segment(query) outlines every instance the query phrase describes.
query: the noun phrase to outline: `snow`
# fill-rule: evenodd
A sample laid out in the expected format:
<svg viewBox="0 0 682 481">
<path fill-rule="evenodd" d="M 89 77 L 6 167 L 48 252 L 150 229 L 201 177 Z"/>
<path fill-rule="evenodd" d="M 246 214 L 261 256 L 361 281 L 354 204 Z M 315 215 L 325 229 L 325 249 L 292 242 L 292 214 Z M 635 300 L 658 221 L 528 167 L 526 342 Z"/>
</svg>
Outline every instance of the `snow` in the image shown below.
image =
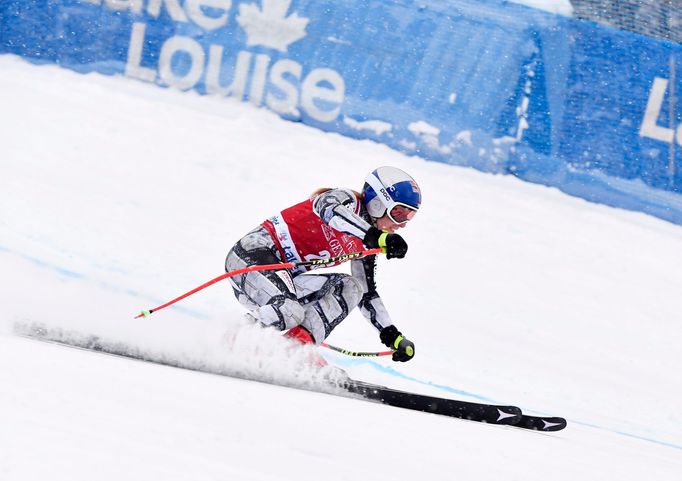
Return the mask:
<svg viewBox="0 0 682 481">
<path fill-rule="evenodd" d="M 407 479 L 674 480 L 682 470 L 682 420 L 678 409 L 682 380 L 674 371 L 680 365 L 682 228 L 645 215 L 588 203 L 550 188 L 403 155 L 381 145 L 322 132 L 233 101 L 168 90 L 121 78 L 77 74 L 51 66 L 34 66 L 12 56 L 0 56 L 0 166 L 0 261 L 4 281 L 0 296 L 0 480 L 160 479 L 335 480 L 399 477 Z M 530 413 L 565 416 L 569 428 L 551 435 L 467 422 L 284 387 L 193 372 L 37 342 L 13 335 L 14 325 L 34 323 L 113 339 L 144 349 L 209 363 L 256 363 L 266 379 L 280 379 L 290 372 L 275 333 L 245 330 L 244 345 L 260 352 L 230 351 L 226 339 L 240 324 L 243 312 L 224 281 L 146 319 L 132 319 L 142 309 L 158 305 L 222 273 L 224 257 L 232 243 L 262 220 L 323 186 L 360 187 L 367 171 L 379 165 L 394 165 L 413 173 L 424 193 L 424 207 L 403 233 L 411 248 L 405 260 L 381 260 L 378 277 L 380 291 L 399 328 L 416 343 L 416 358 L 401 365 L 386 359 L 352 359 L 324 351 L 325 357 L 357 378 L 424 393 L 518 405 Z M 332 335 L 328 342 L 354 350 L 383 350 L 375 331 L 356 311 Z"/>
<path fill-rule="evenodd" d="M 573 7 L 570 0 L 509 0 L 513 3 L 517 3 L 556 14 L 567 16 L 572 16 L 573 12 Z"/>
<path fill-rule="evenodd" d="M 358 121 L 350 117 L 344 117 L 343 122 L 348 126 L 357 130 L 361 131 L 365 130 L 373 133 L 378 136 L 385 134 L 391 131 L 393 126 L 390 123 L 378 120 L 372 120 Z"/>
</svg>

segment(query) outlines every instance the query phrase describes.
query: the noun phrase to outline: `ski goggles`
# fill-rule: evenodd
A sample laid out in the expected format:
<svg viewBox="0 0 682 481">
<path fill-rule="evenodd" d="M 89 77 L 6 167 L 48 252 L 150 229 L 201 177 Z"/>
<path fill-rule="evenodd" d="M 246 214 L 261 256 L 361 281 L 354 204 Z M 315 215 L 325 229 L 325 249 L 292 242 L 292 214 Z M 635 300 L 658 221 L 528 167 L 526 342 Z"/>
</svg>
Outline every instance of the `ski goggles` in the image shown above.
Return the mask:
<svg viewBox="0 0 682 481">
<path fill-rule="evenodd" d="M 391 221 L 396 224 L 404 224 L 413 218 L 417 211 L 417 210 L 412 207 L 405 204 L 395 204 L 388 212 L 388 216 Z"/>
</svg>

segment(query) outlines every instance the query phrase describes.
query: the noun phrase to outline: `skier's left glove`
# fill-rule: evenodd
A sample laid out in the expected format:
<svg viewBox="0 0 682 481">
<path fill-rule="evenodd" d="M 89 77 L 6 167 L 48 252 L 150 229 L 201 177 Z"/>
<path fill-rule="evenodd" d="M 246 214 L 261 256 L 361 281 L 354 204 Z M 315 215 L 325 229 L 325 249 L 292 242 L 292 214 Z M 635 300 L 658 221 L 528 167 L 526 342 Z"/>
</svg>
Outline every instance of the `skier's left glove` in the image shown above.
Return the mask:
<svg viewBox="0 0 682 481">
<path fill-rule="evenodd" d="M 392 357 L 393 361 L 405 362 L 410 360 L 414 357 L 415 351 L 414 343 L 403 337 L 394 325 L 392 325 L 383 329 L 380 333 L 380 339 L 384 345 L 395 350 Z"/>
<path fill-rule="evenodd" d="M 384 232 L 372 226 L 367 232 L 363 240 L 364 245 L 370 248 L 381 248 L 386 255 L 386 259 L 397 258 L 404 258 L 408 249 L 407 243 L 405 241 L 400 235 L 392 233 Z"/>
</svg>

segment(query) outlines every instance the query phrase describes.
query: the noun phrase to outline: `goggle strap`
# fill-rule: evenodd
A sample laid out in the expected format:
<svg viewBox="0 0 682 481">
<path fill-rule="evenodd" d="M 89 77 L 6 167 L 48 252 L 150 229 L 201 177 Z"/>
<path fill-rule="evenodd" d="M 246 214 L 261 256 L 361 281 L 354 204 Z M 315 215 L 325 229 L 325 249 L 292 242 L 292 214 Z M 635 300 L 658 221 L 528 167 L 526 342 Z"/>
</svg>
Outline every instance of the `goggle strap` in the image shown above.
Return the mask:
<svg viewBox="0 0 682 481">
<path fill-rule="evenodd" d="M 390 196 L 384 187 L 381 182 L 374 173 L 371 173 L 367 176 L 366 181 L 372 188 L 381 202 L 386 208 L 386 212 L 390 214 L 390 210 L 397 204 Z"/>
</svg>

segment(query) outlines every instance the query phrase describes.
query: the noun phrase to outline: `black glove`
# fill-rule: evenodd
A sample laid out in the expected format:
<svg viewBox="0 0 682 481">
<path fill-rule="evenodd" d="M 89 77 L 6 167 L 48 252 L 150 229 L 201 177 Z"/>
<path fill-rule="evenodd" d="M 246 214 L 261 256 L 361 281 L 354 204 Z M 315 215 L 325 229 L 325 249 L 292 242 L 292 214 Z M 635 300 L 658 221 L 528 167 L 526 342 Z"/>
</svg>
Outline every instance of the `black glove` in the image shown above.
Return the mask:
<svg viewBox="0 0 682 481">
<path fill-rule="evenodd" d="M 380 333 L 380 339 L 383 344 L 390 348 L 395 349 L 392 357 L 393 361 L 405 362 L 410 360 L 414 357 L 415 351 L 414 343 L 403 337 L 394 325 L 392 325 L 383 329 Z"/>
<path fill-rule="evenodd" d="M 375 227 L 372 226 L 367 232 L 363 240 L 364 245 L 370 248 L 375 248 L 380 247 L 386 255 L 387 259 L 396 258 L 404 258 L 406 254 L 408 247 L 406 242 L 400 235 L 383 232 Z"/>
</svg>

